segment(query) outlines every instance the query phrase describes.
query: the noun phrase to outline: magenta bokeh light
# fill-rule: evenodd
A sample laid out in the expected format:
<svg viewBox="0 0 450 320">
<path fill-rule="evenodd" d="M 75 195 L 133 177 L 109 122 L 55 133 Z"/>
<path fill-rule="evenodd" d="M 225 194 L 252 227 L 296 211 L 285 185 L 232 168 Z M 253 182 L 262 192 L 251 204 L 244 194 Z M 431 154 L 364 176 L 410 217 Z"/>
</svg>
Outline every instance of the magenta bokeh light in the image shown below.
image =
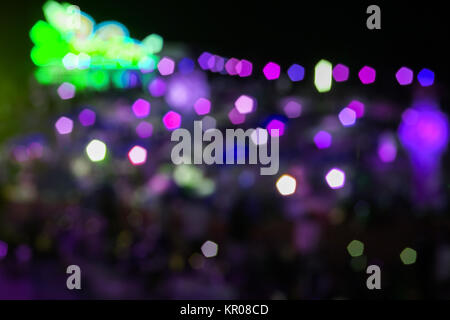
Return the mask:
<svg viewBox="0 0 450 320">
<path fill-rule="evenodd" d="M 347 107 L 355 111 L 356 117 L 356 118 L 360 118 L 363 117 L 365 111 L 365 107 L 363 103 L 357 100 L 354 100 L 350 102 Z"/>
<path fill-rule="evenodd" d="M 370 84 L 374 82 L 376 78 L 376 72 L 374 68 L 367 66 L 365 66 L 359 71 L 358 76 L 360 80 L 363 84 Z"/>
<path fill-rule="evenodd" d="M 408 85 L 412 83 L 414 75 L 412 70 L 406 67 L 401 67 L 397 72 L 395 76 L 397 80 L 400 85 Z"/>
<path fill-rule="evenodd" d="M 181 125 L 181 115 L 176 112 L 172 111 L 168 111 L 164 116 L 162 120 L 164 122 L 163 123 L 168 130 L 173 130 L 179 128 Z"/>
<path fill-rule="evenodd" d="M 266 127 L 266 128 L 271 136 L 275 137 L 284 135 L 285 129 L 285 123 L 281 121 L 276 119 L 272 119 L 268 124 Z M 273 129 L 278 130 L 278 134 L 275 130 Z"/>
<path fill-rule="evenodd" d="M 151 81 L 148 87 L 150 94 L 154 97 L 160 97 L 164 95 L 166 91 L 166 87 L 167 87 L 166 83 L 163 79 L 159 78 L 155 78 L 155 79 Z"/>
<path fill-rule="evenodd" d="M 143 118 L 148 116 L 150 112 L 150 103 L 147 101 L 143 99 L 137 99 L 132 106 L 132 110 L 133 112 L 137 118 Z"/>
<path fill-rule="evenodd" d="M 316 144 L 317 148 L 322 149 L 328 148 L 331 146 L 332 142 L 332 138 L 331 134 L 326 131 L 319 131 L 314 137 L 314 143 Z"/>
<path fill-rule="evenodd" d="M 332 73 L 333 77 L 336 82 L 343 82 L 348 80 L 349 76 L 349 68 L 346 66 L 342 64 L 337 64 L 333 69 Z"/>
<path fill-rule="evenodd" d="M 228 117 L 231 122 L 231 123 L 235 125 L 244 123 L 246 118 L 245 115 L 246 114 L 242 114 L 235 108 L 234 108 L 228 113 Z"/>
<path fill-rule="evenodd" d="M 78 118 L 79 118 L 80 123 L 84 126 L 91 126 L 95 123 L 96 117 L 96 116 L 95 112 L 89 109 L 83 109 L 79 114 Z"/>
<path fill-rule="evenodd" d="M 205 98 L 200 98 L 195 102 L 194 107 L 195 110 L 198 115 L 204 115 L 209 113 L 211 108 L 211 101 Z"/>
<path fill-rule="evenodd" d="M 279 78 L 280 74 L 280 66 L 277 64 L 273 62 L 268 62 L 263 69 L 264 76 L 269 80 L 274 80 Z"/>
</svg>

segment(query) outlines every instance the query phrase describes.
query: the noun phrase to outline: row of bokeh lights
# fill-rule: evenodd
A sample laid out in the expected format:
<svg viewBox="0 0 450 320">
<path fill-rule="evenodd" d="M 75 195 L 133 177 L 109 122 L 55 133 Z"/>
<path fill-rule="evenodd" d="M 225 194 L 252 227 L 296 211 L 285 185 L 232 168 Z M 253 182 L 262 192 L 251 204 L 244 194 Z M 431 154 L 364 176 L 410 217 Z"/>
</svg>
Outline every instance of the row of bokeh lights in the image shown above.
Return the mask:
<svg viewBox="0 0 450 320">
<path fill-rule="evenodd" d="M 198 59 L 198 63 L 201 69 L 233 76 L 247 77 L 252 75 L 253 69 L 253 64 L 249 61 L 244 59 L 240 60 L 234 58 L 226 59 L 220 56 L 212 54 L 208 52 L 203 52 Z M 350 71 L 349 67 L 343 64 L 338 64 L 333 67 L 329 61 L 323 59 L 316 64 L 315 69 L 315 83 L 319 92 L 327 92 L 331 87 L 331 82 L 332 78 L 337 82 L 344 82 L 349 79 Z M 268 80 L 275 80 L 279 78 L 281 74 L 281 69 L 280 65 L 274 62 L 268 62 L 262 69 L 264 77 Z M 396 73 L 395 77 L 400 85 L 410 85 L 413 81 L 414 73 L 409 67 L 401 67 Z M 291 81 L 295 82 L 302 81 L 305 76 L 305 67 L 295 63 L 288 68 L 286 73 Z M 369 66 L 363 66 L 358 73 L 358 77 L 363 84 L 370 84 L 376 81 L 376 70 Z M 430 86 L 434 83 L 434 73 L 431 69 L 423 68 L 417 75 L 417 80 L 423 87 Z"/>
</svg>

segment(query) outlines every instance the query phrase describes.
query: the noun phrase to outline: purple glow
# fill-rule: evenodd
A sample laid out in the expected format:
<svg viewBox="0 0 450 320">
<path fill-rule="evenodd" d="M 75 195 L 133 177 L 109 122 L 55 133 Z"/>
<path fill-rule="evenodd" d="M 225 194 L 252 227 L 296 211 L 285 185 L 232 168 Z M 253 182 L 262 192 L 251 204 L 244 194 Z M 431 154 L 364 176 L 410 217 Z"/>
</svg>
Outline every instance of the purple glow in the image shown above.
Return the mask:
<svg viewBox="0 0 450 320">
<path fill-rule="evenodd" d="M 356 112 L 353 110 L 347 107 L 348 108 L 344 108 L 339 114 L 338 117 L 340 121 L 343 126 L 351 126 L 355 124 L 356 120 Z"/>
<path fill-rule="evenodd" d="M 446 115 L 436 109 L 429 107 L 422 107 L 418 108 L 406 109 L 402 116 L 402 121 L 399 128 L 399 137 L 404 147 L 416 157 L 420 157 L 433 156 L 441 153 L 446 149 L 448 141 L 448 121 Z"/>
<path fill-rule="evenodd" d="M 274 119 L 270 121 L 266 127 L 270 135 L 270 136 L 277 137 L 284 135 L 285 127 L 284 121 L 283 123 L 282 121 L 275 119 Z M 271 131 L 274 130 L 278 130 L 278 134 L 276 131 Z"/>
<path fill-rule="evenodd" d="M 386 163 L 393 162 L 396 158 L 397 152 L 397 148 L 396 143 L 394 137 L 390 134 L 384 134 L 379 138 L 378 149 L 378 155 L 381 161 Z"/>
<path fill-rule="evenodd" d="M 235 125 L 244 123 L 246 118 L 245 115 L 246 114 L 241 114 L 239 111 L 234 108 L 228 113 L 228 118 L 230 119 L 231 123 Z"/>
<path fill-rule="evenodd" d="M 376 70 L 368 66 L 365 66 L 359 71 L 358 76 L 360 80 L 363 84 L 369 84 L 374 82 L 376 78 Z"/>
<path fill-rule="evenodd" d="M 75 87 L 73 84 L 66 82 L 64 82 L 59 86 L 57 90 L 58 94 L 62 100 L 65 100 L 73 98 L 75 95 Z"/>
<path fill-rule="evenodd" d="M 296 118 L 300 116 L 302 111 L 302 107 L 301 104 L 293 100 L 289 100 L 285 105 L 283 109 L 285 113 L 288 118 Z"/>
<path fill-rule="evenodd" d="M 208 63 L 209 69 L 213 72 L 221 72 L 224 68 L 225 60 L 224 58 L 217 55 L 213 55 L 213 56 L 209 58 Z"/>
<path fill-rule="evenodd" d="M 338 189 L 344 187 L 345 181 L 345 173 L 341 170 L 337 168 L 333 168 L 327 173 L 325 178 L 327 183 L 331 189 Z"/>
<path fill-rule="evenodd" d="M 195 102 L 194 107 L 195 110 L 198 115 L 204 115 L 209 113 L 211 108 L 211 103 L 208 99 L 204 98 L 200 98 Z"/>
<path fill-rule="evenodd" d="M 235 58 L 231 58 L 226 62 L 225 67 L 226 70 L 229 75 L 237 75 L 238 73 L 236 69 L 236 67 L 239 62 L 239 60 Z"/>
<path fill-rule="evenodd" d="M 6 257 L 8 250 L 8 244 L 3 241 L 0 240 L 0 260 Z"/>
<path fill-rule="evenodd" d="M 158 64 L 157 67 L 161 75 L 165 76 L 169 75 L 173 73 L 175 68 L 175 62 L 171 59 L 167 57 L 165 57 L 161 59 Z"/>
<path fill-rule="evenodd" d="M 433 85 L 434 81 L 434 72 L 428 69 L 424 68 L 418 73 L 417 78 L 422 87 L 425 87 Z"/>
<path fill-rule="evenodd" d="M 252 73 L 252 64 L 250 61 L 243 59 L 237 63 L 235 68 L 236 70 L 236 71 L 240 77 L 247 77 L 251 75 Z"/>
<path fill-rule="evenodd" d="M 204 52 L 199 56 L 198 61 L 199 65 L 202 70 L 207 70 L 209 69 L 208 62 L 209 60 L 212 56 L 212 54 L 208 52 Z"/>
<path fill-rule="evenodd" d="M 95 112 L 89 109 L 83 109 L 80 113 L 78 117 L 80 122 L 83 126 L 91 126 L 95 123 L 96 117 L 96 116 Z"/>
<path fill-rule="evenodd" d="M 150 112 L 150 103 L 147 101 L 143 99 L 137 99 L 132 106 L 132 110 L 133 112 L 137 118 L 143 118 L 148 116 Z"/>
<path fill-rule="evenodd" d="M 332 142 L 332 138 L 331 134 L 326 131 L 319 131 L 314 137 L 314 143 L 316 144 L 317 148 L 322 149 L 328 148 L 331 146 Z"/>
<path fill-rule="evenodd" d="M 403 86 L 404 85 L 408 85 L 412 83 L 413 79 L 413 71 L 410 69 L 406 67 L 401 67 L 397 72 L 395 76 L 399 84 Z"/>
<path fill-rule="evenodd" d="M 234 105 L 238 112 L 242 114 L 246 114 L 251 113 L 254 109 L 255 104 L 254 99 L 246 95 L 242 95 L 235 101 Z"/>
<path fill-rule="evenodd" d="M 190 73 L 195 70 L 194 69 L 195 66 L 194 61 L 189 58 L 185 57 L 178 63 L 178 68 L 180 73 L 186 74 Z"/>
<path fill-rule="evenodd" d="M 365 110 L 364 104 L 361 102 L 357 100 L 352 100 L 347 107 L 353 110 L 356 114 L 356 118 L 360 118 L 363 117 Z"/>
<path fill-rule="evenodd" d="M 150 94 L 154 97 L 160 97 L 164 95 L 166 91 L 166 83 L 163 79 L 159 78 L 156 78 L 152 81 L 151 81 L 148 87 Z"/>
<path fill-rule="evenodd" d="M 136 132 L 139 137 L 142 138 L 147 138 L 151 136 L 152 136 L 153 131 L 153 127 L 152 124 L 145 121 L 141 121 L 136 128 Z"/>
<path fill-rule="evenodd" d="M 293 64 L 288 70 L 287 72 L 290 79 L 294 82 L 300 81 L 304 79 L 304 74 L 305 72 L 304 67 L 297 64 Z"/>
<path fill-rule="evenodd" d="M 338 64 L 333 68 L 332 75 L 336 82 L 343 82 L 348 80 L 349 76 L 349 68 L 346 66 L 342 64 Z"/>
<path fill-rule="evenodd" d="M 202 72 L 195 71 L 187 75 L 179 74 L 173 75 L 167 84 L 167 92 L 165 96 L 165 100 L 171 107 L 188 112 L 192 110 L 192 107 L 199 98 L 205 98 L 209 97 L 209 86 L 206 77 L 206 75 Z"/>
<path fill-rule="evenodd" d="M 280 66 L 277 64 L 273 62 L 268 62 L 263 69 L 264 76 L 269 80 L 274 80 L 279 78 L 280 74 Z"/>
<path fill-rule="evenodd" d="M 179 128 L 181 125 L 181 115 L 176 112 L 172 111 L 170 111 L 164 115 L 163 120 L 162 118 L 163 123 L 168 130 L 173 130 Z"/>
<path fill-rule="evenodd" d="M 62 135 L 69 134 L 72 132 L 73 128 L 73 122 L 72 120 L 68 118 L 63 116 L 58 119 L 55 124 L 55 127 L 58 133 Z"/>
</svg>

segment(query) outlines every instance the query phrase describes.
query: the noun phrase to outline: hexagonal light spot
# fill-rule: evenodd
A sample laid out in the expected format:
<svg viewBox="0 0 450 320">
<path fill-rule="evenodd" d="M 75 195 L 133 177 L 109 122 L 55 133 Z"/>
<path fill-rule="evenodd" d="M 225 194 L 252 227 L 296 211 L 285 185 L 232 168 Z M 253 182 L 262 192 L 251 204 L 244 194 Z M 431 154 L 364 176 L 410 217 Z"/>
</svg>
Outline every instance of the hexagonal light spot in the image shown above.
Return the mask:
<svg viewBox="0 0 450 320">
<path fill-rule="evenodd" d="M 367 66 L 365 66 L 359 71 L 358 76 L 360 80 L 363 84 L 369 84 L 374 82 L 376 78 L 376 72 L 374 68 Z"/>
<path fill-rule="evenodd" d="M 265 76 L 267 80 L 274 80 L 279 78 L 280 72 L 280 66 L 277 64 L 273 62 L 268 62 L 263 69 L 264 76 Z"/>
<path fill-rule="evenodd" d="M 337 64 L 333 69 L 332 73 L 333 77 L 336 82 L 343 82 L 348 80 L 349 76 L 349 68 L 346 66 L 342 64 Z"/>
<path fill-rule="evenodd" d="M 163 120 L 162 118 L 163 123 L 168 130 L 173 130 L 179 128 L 181 124 L 181 115 L 176 112 L 172 111 L 169 111 L 164 115 Z"/>
<path fill-rule="evenodd" d="M 356 114 L 356 118 L 360 118 L 364 115 L 365 109 L 364 104 L 361 102 L 357 100 L 354 100 L 350 102 L 347 107 L 353 110 Z"/>
<path fill-rule="evenodd" d="M 194 107 L 194 109 L 198 115 L 204 115 L 209 113 L 211 108 L 211 101 L 205 98 L 200 98 L 195 102 Z"/>
<path fill-rule="evenodd" d="M 432 70 L 425 68 L 418 73 L 417 78 L 419 82 L 422 87 L 425 87 L 433 85 L 434 81 L 434 73 Z"/>
<path fill-rule="evenodd" d="M 144 148 L 140 146 L 134 146 L 130 151 L 129 150 L 128 157 L 131 163 L 136 166 L 137 165 L 141 165 L 145 163 L 147 159 L 147 150 Z"/>
<path fill-rule="evenodd" d="M 340 121 L 343 126 L 351 126 L 355 124 L 356 120 L 356 113 L 354 110 L 347 107 L 346 107 L 339 113 L 338 117 Z"/>
<path fill-rule="evenodd" d="M 296 190 L 297 183 L 295 178 L 287 174 L 283 174 L 277 181 L 276 183 L 276 187 L 279 193 L 284 196 L 292 195 Z"/>
<path fill-rule="evenodd" d="M 253 66 L 251 62 L 247 60 L 243 59 L 237 63 L 235 68 L 236 70 L 236 71 L 240 77 L 247 77 L 251 75 L 252 73 L 252 68 Z"/>
<path fill-rule="evenodd" d="M 358 257 L 362 255 L 364 251 L 364 245 L 361 241 L 357 240 L 353 240 L 348 244 L 347 249 L 348 253 L 353 257 Z"/>
<path fill-rule="evenodd" d="M 73 121 L 69 118 L 63 116 L 58 119 L 55 124 L 55 127 L 58 133 L 62 135 L 69 134 L 72 132 L 73 128 Z"/>
<path fill-rule="evenodd" d="M 330 147 L 332 142 L 332 138 L 331 134 L 326 131 L 319 131 L 314 137 L 314 143 L 316 144 L 317 148 L 322 149 L 328 148 Z"/>
<path fill-rule="evenodd" d="M 231 122 L 231 123 L 235 125 L 244 123 L 246 118 L 245 116 L 246 115 L 241 113 L 235 108 L 234 108 L 228 113 L 228 117 Z"/>
<path fill-rule="evenodd" d="M 285 113 L 288 118 L 296 118 L 300 116 L 302 111 L 302 107 L 300 103 L 296 101 L 292 100 L 288 101 L 290 102 L 287 102 L 283 109 Z"/>
<path fill-rule="evenodd" d="M 138 99 L 133 103 L 132 108 L 132 110 L 136 117 L 139 118 L 143 118 L 148 116 L 150 112 L 150 107 L 151 107 L 149 102 L 143 99 Z"/>
<path fill-rule="evenodd" d="M 414 75 L 412 70 L 406 67 L 401 67 L 397 72 L 395 76 L 399 84 L 402 85 L 402 86 L 411 84 L 413 80 L 413 77 Z"/>
<path fill-rule="evenodd" d="M 239 113 L 243 114 L 247 114 L 252 112 L 254 108 L 254 100 L 253 98 L 246 95 L 241 95 L 235 102 L 235 107 Z"/>
<path fill-rule="evenodd" d="M 96 162 L 101 161 L 105 158 L 107 150 L 105 143 L 97 139 L 93 139 L 95 140 L 90 141 L 88 145 L 86 147 L 86 152 L 89 158 L 92 162 Z"/>
<path fill-rule="evenodd" d="M 208 240 L 201 246 L 201 250 L 204 256 L 207 258 L 215 257 L 217 255 L 218 251 L 218 244 L 212 241 Z"/>
<path fill-rule="evenodd" d="M 95 123 L 96 117 L 96 116 L 95 112 L 91 110 L 86 108 L 81 111 L 78 117 L 80 122 L 83 126 L 91 126 Z"/>
<path fill-rule="evenodd" d="M 403 264 L 408 265 L 414 264 L 416 261 L 417 257 L 417 253 L 414 249 L 407 247 L 400 253 L 400 258 Z"/>
<path fill-rule="evenodd" d="M 291 81 L 295 82 L 300 81 L 304 79 L 304 75 L 305 71 L 303 66 L 297 64 L 293 64 L 288 70 L 287 73 Z"/>
<path fill-rule="evenodd" d="M 57 92 L 59 96 L 62 100 L 67 100 L 73 98 L 75 95 L 75 90 L 76 90 L 74 85 L 70 83 L 66 82 L 64 82 L 58 87 Z"/>
<path fill-rule="evenodd" d="M 325 178 L 327 183 L 331 189 L 338 189 L 344 187 L 345 181 L 345 174 L 342 170 L 335 168 L 333 168 L 327 173 Z"/>
<path fill-rule="evenodd" d="M 270 135 L 275 137 L 277 136 L 281 136 L 283 135 L 285 130 L 285 126 L 284 122 L 281 121 L 276 119 L 274 119 L 270 121 L 266 127 Z M 278 132 L 275 131 L 278 130 Z"/>
<path fill-rule="evenodd" d="M 163 57 L 159 62 L 157 66 L 158 70 L 159 71 L 161 75 L 165 76 L 169 75 L 173 73 L 175 68 L 175 62 L 171 59 L 167 57 Z"/>
</svg>

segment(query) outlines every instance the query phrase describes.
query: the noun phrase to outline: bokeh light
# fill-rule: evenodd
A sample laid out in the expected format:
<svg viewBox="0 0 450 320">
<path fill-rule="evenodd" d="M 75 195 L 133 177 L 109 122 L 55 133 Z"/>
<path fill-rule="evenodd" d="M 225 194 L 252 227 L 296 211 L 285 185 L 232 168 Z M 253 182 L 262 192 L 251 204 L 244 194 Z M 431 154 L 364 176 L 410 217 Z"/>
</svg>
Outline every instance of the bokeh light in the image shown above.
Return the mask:
<svg viewBox="0 0 450 320">
<path fill-rule="evenodd" d="M 128 158 L 131 163 L 131 164 L 135 165 L 135 166 L 144 164 L 146 162 L 147 158 L 147 150 L 144 148 L 140 146 L 133 146 L 128 153 Z"/>
<path fill-rule="evenodd" d="M 375 82 L 376 76 L 376 70 L 369 66 L 365 66 L 359 71 L 358 76 L 361 82 L 366 85 L 366 84 L 370 84 L 374 82 Z"/>
<path fill-rule="evenodd" d="M 402 85 L 402 86 L 411 84 L 413 81 L 413 79 L 414 75 L 412 70 L 406 67 L 401 67 L 397 72 L 395 76 L 399 84 Z"/>
<path fill-rule="evenodd" d="M 348 80 L 349 76 L 349 68 L 346 66 L 342 64 L 337 64 L 333 69 L 332 73 L 333 77 L 336 82 L 343 82 Z"/>
<path fill-rule="evenodd" d="M 132 110 L 134 114 L 137 118 L 143 118 L 148 116 L 150 112 L 150 107 L 151 107 L 149 102 L 143 99 L 139 98 L 134 102 L 132 106 Z"/>
<path fill-rule="evenodd" d="M 55 127 L 58 133 L 62 135 L 70 134 L 72 132 L 73 128 L 73 121 L 69 118 L 63 116 L 58 119 L 55 124 Z"/>
<path fill-rule="evenodd" d="M 345 181 L 345 173 L 341 170 L 337 168 L 332 168 L 326 175 L 325 179 L 330 188 L 334 189 L 338 189 L 344 187 Z"/>
<path fill-rule="evenodd" d="M 204 115 L 209 113 L 211 109 L 211 101 L 205 98 L 200 98 L 195 102 L 194 107 L 195 110 L 198 115 Z"/>
<path fill-rule="evenodd" d="M 93 139 L 95 140 L 90 141 L 88 145 L 86 147 L 86 152 L 89 158 L 92 162 L 98 162 L 104 160 L 106 155 L 107 149 L 106 144 L 98 139 Z"/>
<path fill-rule="evenodd" d="M 181 125 L 181 115 L 174 111 L 169 111 L 164 115 L 163 120 L 162 118 L 163 123 L 168 130 L 173 130 L 179 128 Z"/>
<path fill-rule="evenodd" d="M 354 125 L 356 121 L 356 112 L 352 109 L 347 107 L 342 110 L 341 111 L 338 116 L 339 120 L 344 127 L 345 125 L 345 127 Z"/>
<path fill-rule="evenodd" d="M 217 256 L 218 250 L 218 244 L 212 241 L 208 240 L 201 246 L 201 250 L 203 254 L 206 258 L 211 258 Z"/>
<path fill-rule="evenodd" d="M 290 66 L 287 72 L 288 75 L 291 81 L 296 82 L 300 81 L 304 79 L 305 71 L 303 66 L 296 64 L 294 64 Z"/>
<path fill-rule="evenodd" d="M 328 148 L 331 146 L 332 142 L 332 138 L 331 134 L 326 131 L 322 130 L 315 134 L 315 136 L 313 140 L 317 147 L 317 148 L 322 149 Z"/>
<path fill-rule="evenodd" d="M 321 93 L 330 91 L 331 90 L 332 80 L 332 65 L 329 61 L 322 59 L 316 64 L 315 69 L 314 83 L 317 90 L 317 91 Z"/>
<path fill-rule="evenodd" d="M 297 184 L 296 179 L 288 174 L 284 174 L 278 179 L 276 183 L 276 187 L 278 191 L 281 195 L 286 196 L 294 194 L 296 190 Z"/>
<path fill-rule="evenodd" d="M 270 62 L 266 64 L 263 69 L 264 76 L 265 76 L 267 80 L 274 80 L 279 78 L 280 74 L 280 66 L 277 64 L 273 62 Z"/>
<path fill-rule="evenodd" d="M 418 81 L 422 87 L 427 87 L 433 85 L 435 76 L 433 71 L 429 69 L 425 68 L 418 73 L 417 78 Z"/>
<path fill-rule="evenodd" d="M 235 102 L 234 104 L 237 111 L 242 114 L 246 114 L 251 113 L 254 109 L 254 107 L 255 103 L 253 98 L 249 96 L 245 95 L 241 95 Z"/>
</svg>

